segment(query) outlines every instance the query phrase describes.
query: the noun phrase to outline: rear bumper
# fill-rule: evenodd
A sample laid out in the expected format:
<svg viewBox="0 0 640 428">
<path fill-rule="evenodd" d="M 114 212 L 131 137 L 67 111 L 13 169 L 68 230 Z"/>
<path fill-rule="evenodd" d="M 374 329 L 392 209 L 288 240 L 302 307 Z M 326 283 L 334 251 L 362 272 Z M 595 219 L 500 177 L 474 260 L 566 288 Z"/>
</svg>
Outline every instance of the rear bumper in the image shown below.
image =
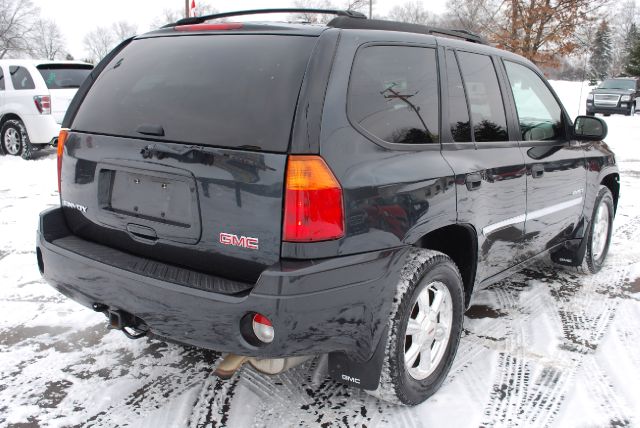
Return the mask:
<svg viewBox="0 0 640 428">
<path fill-rule="evenodd" d="M 31 144 L 50 144 L 58 135 L 61 128 L 52 115 L 48 114 L 49 115 L 35 115 L 23 116 L 22 118 L 28 133 Z"/>
<path fill-rule="evenodd" d="M 264 271 L 252 290 L 240 295 L 223 294 L 191 288 L 106 264 L 96 260 L 79 251 L 71 251 L 56 244 L 57 240 L 70 235 L 61 209 L 57 208 L 41 213 L 37 241 L 39 262 L 45 279 L 62 294 L 88 307 L 96 303 L 108 306 L 111 310 L 123 310 L 143 320 L 152 334 L 178 342 L 214 350 L 252 356 L 271 358 L 342 351 L 359 360 L 368 360 L 373 353 L 387 323 L 391 302 L 407 250 L 403 248 L 315 261 L 282 261 Z M 259 312 L 270 318 L 275 330 L 274 342 L 260 347 L 252 346 L 242 336 L 240 327 L 242 318 L 249 312 Z"/>
</svg>

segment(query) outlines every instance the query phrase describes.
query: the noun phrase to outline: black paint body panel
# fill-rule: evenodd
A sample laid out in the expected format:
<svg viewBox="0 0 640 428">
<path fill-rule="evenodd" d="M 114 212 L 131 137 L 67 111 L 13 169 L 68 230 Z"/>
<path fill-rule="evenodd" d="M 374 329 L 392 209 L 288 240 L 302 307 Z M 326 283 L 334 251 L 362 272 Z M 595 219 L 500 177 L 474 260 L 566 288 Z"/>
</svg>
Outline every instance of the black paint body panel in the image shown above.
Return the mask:
<svg viewBox="0 0 640 428">
<path fill-rule="evenodd" d="M 426 35 L 372 30 L 305 29 L 281 27 L 264 29 L 268 34 L 304 34 L 318 38 L 302 81 L 287 154 L 162 142 L 150 137 L 126 138 L 72 131 L 64 149 L 62 185 L 63 208 L 42 213 L 38 241 L 46 280 L 62 293 L 89 307 L 95 303 L 129 312 L 145 322 L 154 335 L 197 346 L 245 355 L 272 357 L 332 353 L 332 373 L 339 378 L 339 366 L 358 374 L 378 368 L 378 355 L 405 255 L 410 246 L 420 245 L 431 232 L 460 227 L 472 232 L 466 294 L 502 279 L 547 252 L 559 263 L 579 265 L 595 198 L 603 179 L 618 181 L 614 155 L 604 142 L 554 141 L 521 141 L 517 114 L 502 59 L 524 64 L 539 74 L 534 65 L 516 55 L 486 46 Z M 371 44 L 416 46 L 435 49 L 440 67 L 440 143 L 415 145 L 382 144 L 357 130 L 346 113 L 351 71 L 357 50 Z M 447 88 L 443 65 L 445 48 L 489 55 L 496 69 L 505 108 L 509 141 L 479 144 L 454 142 L 449 130 Z M 338 240 L 313 243 L 281 242 L 284 180 L 288 154 L 316 154 L 322 156 L 343 188 L 345 235 Z M 214 279 L 210 289 L 182 285 L 131 267 L 140 265 L 110 262 L 130 255 Z M 252 310 L 267 315 L 275 325 L 275 342 L 261 348 L 250 345 L 240 336 L 240 320 Z M 222 245 L 218 238 L 221 232 L 259 238 L 258 250 Z M 135 204 L 149 192 L 176 191 L 171 198 L 181 201 L 179 208 L 163 203 L 160 197 L 142 208 Z M 91 83 L 86 83 L 64 122 L 70 124 Z M 83 245 L 95 252 L 115 252 L 110 257 L 93 257 L 82 251 Z M 372 389 L 378 382 L 378 372 L 361 381 Z M 121 187 L 125 184 L 145 186 L 141 192 L 128 192 Z M 165 30 L 143 37 L 177 37 Z M 75 252 L 61 244 L 73 236 Z M 113 183 L 119 184 L 115 206 L 113 202 Z M 568 131 L 572 120 L 563 112 Z"/>
</svg>

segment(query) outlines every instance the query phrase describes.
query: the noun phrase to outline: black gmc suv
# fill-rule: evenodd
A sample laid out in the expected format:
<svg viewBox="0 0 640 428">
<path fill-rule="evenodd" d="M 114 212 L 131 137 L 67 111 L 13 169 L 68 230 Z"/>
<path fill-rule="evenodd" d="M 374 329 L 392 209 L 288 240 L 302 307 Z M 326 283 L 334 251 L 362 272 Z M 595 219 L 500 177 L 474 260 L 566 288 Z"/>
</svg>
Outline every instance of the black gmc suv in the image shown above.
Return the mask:
<svg viewBox="0 0 640 428">
<path fill-rule="evenodd" d="M 621 114 L 629 116 L 636 115 L 637 99 L 640 95 L 640 79 L 633 77 L 613 78 L 604 80 L 600 85 L 588 94 L 586 102 L 586 111 L 587 115 L 592 116 L 598 113 L 608 116 L 611 114 Z"/>
<path fill-rule="evenodd" d="M 246 360 L 260 370 L 275 374 L 308 356 L 328 353 L 329 371 L 334 378 L 367 390 L 384 400 L 411 405 L 420 403 L 439 389 L 456 354 L 465 312 L 474 291 L 496 282 L 547 254 L 557 263 L 598 272 L 607 254 L 619 192 L 619 176 L 613 153 L 602 140 L 608 131 L 603 120 L 584 116 L 572 121 L 538 68 L 524 58 L 489 46 L 469 33 L 365 18 L 353 12 L 325 11 L 338 15 L 328 25 L 216 22 L 210 19 L 250 13 L 242 12 L 188 19 L 122 43 L 99 64 L 81 88 L 68 111 L 57 147 L 61 206 L 41 213 L 37 243 L 38 265 L 45 279 L 64 295 L 108 316 L 111 326 L 134 338 L 146 335 L 229 353 L 217 368 L 220 376 L 230 376 Z"/>
</svg>

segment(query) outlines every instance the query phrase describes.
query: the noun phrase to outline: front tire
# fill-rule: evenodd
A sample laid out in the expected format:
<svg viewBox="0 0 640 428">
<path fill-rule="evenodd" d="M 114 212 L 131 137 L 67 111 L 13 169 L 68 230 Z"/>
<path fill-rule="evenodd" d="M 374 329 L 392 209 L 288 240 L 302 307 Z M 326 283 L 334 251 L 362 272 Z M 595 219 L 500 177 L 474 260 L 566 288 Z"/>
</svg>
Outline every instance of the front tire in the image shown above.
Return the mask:
<svg viewBox="0 0 640 428">
<path fill-rule="evenodd" d="M 408 405 L 416 405 L 424 401 L 437 391 L 447 375 L 455 356 L 462 331 L 464 304 L 463 284 L 458 268 L 450 258 L 443 253 L 422 249 L 412 249 L 402 270 L 388 325 L 388 335 L 380 382 L 376 390 L 369 393 L 383 400 L 394 403 Z"/>
<path fill-rule="evenodd" d="M 588 271 L 593 274 L 597 273 L 602 267 L 608 253 L 611 239 L 614 214 L 614 208 L 613 197 L 610 190 L 605 186 L 601 185 L 595 202 L 587 238 L 587 249 L 584 262 Z"/>
<path fill-rule="evenodd" d="M 21 156 L 25 159 L 31 159 L 32 155 L 32 149 L 27 131 L 22 121 L 18 120 L 7 120 L 0 131 L 0 142 L 5 153 L 15 156 Z"/>
</svg>

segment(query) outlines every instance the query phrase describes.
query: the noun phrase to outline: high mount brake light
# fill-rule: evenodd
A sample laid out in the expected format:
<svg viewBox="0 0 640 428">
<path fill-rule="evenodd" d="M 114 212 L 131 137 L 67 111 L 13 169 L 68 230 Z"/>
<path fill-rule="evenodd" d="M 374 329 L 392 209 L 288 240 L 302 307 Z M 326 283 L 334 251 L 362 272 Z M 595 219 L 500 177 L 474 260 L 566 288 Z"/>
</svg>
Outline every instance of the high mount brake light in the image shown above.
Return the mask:
<svg viewBox="0 0 640 428">
<path fill-rule="evenodd" d="M 64 147 L 69 131 L 66 129 L 62 129 L 59 134 L 57 145 L 57 161 L 58 183 L 58 190 L 61 195 L 61 172 Z"/>
<path fill-rule="evenodd" d="M 308 242 L 332 240 L 344 237 L 344 214 L 342 189 L 339 183 L 327 165 L 321 157 L 312 155 L 292 155 L 288 158 L 286 181 L 283 230 L 283 240 L 291 242 Z"/>
<path fill-rule="evenodd" d="M 218 23 L 208 24 L 203 24 L 180 25 L 173 28 L 176 31 L 182 31 L 186 32 L 193 31 L 207 31 L 230 30 L 234 30 L 239 29 L 243 27 L 243 23 Z"/>
</svg>

